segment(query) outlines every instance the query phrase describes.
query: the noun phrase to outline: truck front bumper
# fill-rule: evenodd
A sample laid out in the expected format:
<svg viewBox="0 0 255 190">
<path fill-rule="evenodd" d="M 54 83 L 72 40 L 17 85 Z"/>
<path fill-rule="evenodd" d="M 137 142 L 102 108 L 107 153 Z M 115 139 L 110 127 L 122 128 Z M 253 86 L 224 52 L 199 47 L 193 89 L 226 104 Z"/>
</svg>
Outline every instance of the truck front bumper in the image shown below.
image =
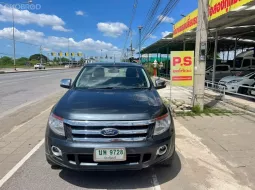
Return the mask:
<svg viewBox="0 0 255 190">
<path fill-rule="evenodd" d="M 174 131 L 171 135 L 167 135 L 167 137 L 160 140 L 149 140 L 141 142 L 130 142 L 132 143 L 124 142 L 102 143 L 85 143 L 69 141 L 56 138 L 52 137 L 47 137 L 45 142 L 46 154 L 46 158 L 51 162 L 57 165 L 71 169 L 78 170 L 102 170 L 106 171 L 113 170 L 139 170 L 161 162 L 173 156 L 175 149 L 175 134 Z M 94 148 L 125 148 L 126 150 L 127 160 L 119 162 L 99 162 L 101 163 L 94 162 L 93 158 Z M 52 145 L 58 147 L 62 152 L 62 156 L 54 156 L 51 150 Z M 165 145 L 168 147 L 166 153 L 160 156 L 156 154 L 158 148 Z"/>
</svg>

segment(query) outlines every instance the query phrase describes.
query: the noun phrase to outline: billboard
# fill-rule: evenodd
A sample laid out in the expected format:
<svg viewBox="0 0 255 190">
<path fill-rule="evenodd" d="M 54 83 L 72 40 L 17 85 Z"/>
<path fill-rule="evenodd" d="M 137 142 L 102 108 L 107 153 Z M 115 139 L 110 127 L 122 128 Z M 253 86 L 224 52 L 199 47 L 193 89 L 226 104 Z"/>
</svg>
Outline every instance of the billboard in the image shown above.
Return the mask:
<svg viewBox="0 0 255 190">
<path fill-rule="evenodd" d="M 172 87 L 173 86 L 193 86 L 194 76 L 194 51 L 171 51 L 171 71 L 170 78 Z"/>
<path fill-rule="evenodd" d="M 208 19 L 209 21 L 219 17 L 229 12 L 241 7 L 242 6 L 248 3 L 254 1 L 252 0 L 210 0 L 209 3 L 208 12 L 209 16 Z M 198 15 L 198 9 L 196 9 L 178 22 L 174 25 L 173 30 L 173 38 L 175 38 L 190 30 L 191 30 L 197 27 Z"/>
</svg>

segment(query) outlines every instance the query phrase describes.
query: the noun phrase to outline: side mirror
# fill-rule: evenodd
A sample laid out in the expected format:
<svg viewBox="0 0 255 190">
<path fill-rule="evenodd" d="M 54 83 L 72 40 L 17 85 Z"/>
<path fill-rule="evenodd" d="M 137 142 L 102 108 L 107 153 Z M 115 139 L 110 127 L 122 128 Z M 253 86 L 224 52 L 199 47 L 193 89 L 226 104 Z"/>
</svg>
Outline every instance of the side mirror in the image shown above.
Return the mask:
<svg viewBox="0 0 255 190">
<path fill-rule="evenodd" d="M 72 80 L 70 79 L 62 79 L 60 83 L 60 86 L 64 88 L 70 89 L 71 88 L 71 84 Z"/>
<path fill-rule="evenodd" d="M 155 81 L 155 88 L 158 89 L 162 89 L 166 87 L 166 81 L 165 81 L 158 79 Z"/>
</svg>

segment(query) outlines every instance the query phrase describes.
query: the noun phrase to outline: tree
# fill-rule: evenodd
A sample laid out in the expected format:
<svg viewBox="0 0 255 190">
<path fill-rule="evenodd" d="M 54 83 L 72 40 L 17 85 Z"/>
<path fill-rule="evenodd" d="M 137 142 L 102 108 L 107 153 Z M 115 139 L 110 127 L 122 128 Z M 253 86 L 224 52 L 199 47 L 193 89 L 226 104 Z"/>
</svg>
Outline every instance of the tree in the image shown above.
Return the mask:
<svg viewBox="0 0 255 190">
<path fill-rule="evenodd" d="M 40 61 L 41 57 L 41 54 L 33 54 L 35 55 L 31 55 L 29 58 L 29 60 L 36 60 Z M 42 54 L 42 62 L 47 62 L 47 57 L 46 56 Z"/>
<path fill-rule="evenodd" d="M 68 58 L 62 57 L 61 58 L 61 62 L 68 62 L 70 60 Z"/>
<path fill-rule="evenodd" d="M 12 58 L 11 58 L 7 56 L 4 56 L 0 58 L 0 64 L 3 65 L 9 65 L 13 64 L 13 62 Z"/>
<path fill-rule="evenodd" d="M 29 59 L 25 57 L 21 57 L 21 58 L 16 59 L 16 65 L 26 65 L 29 61 Z"/>
<path fill-rule="evenodd" d="M 55 57 L 54 56 L 53 62 L 56 63 L 57 62 L 57 58 Z"/>
<path fill-rule="evenodd" d="M 84 62 L 84 58 L 81 57 L 79 61 L 80 64 L 83 64 Z"/>
</svg>

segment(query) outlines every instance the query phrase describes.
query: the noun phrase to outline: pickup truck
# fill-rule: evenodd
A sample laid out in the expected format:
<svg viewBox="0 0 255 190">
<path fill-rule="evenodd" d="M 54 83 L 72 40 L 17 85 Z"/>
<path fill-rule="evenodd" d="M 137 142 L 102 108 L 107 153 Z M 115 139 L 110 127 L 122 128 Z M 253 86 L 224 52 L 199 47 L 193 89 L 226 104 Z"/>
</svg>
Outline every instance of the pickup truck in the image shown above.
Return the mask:
<svg viewBox="0 0 255 190">
<path fill-rule="evenodd" d="M 236 58 L 236 64 L 235 70 L 232 66 L 234 65 L 228 64 L 222 64 L 216 65 L 215 70 L 215 81 L 217 82 L 221 80 L 223 78 L 227 76 L 231 76 L 235 75 L 241 71 L 245 71 L 254 70 L 255 68 L 255 58 L 253 57 L 245 57 L 243 58 Z M 206 69 L 206 74 L 205 79 L 208 80 L 212 80 L 213 70 L 213 66 L 211 66 Z"/>
<path fill-rule="evenodd" d="M 40 63 L 39 63 L 35 65 L 34 64 L 34 69 L 45 69 L 45 65 L 44 65 Z"/>
<path fill-rule="evenodd" d="M 142 66 L 134 63 L 93 63 L 85 65 L 79 73 L 74 81 L 70 79 L 63 79 L 60 84 L 61 87 L 69 89 L 66 93 L 53 108 L 50 114 L 47 125 L 45 139 L 45 149 L 46 159 L 50 165 L 57 167 L 59 166 L 77 170 L 115 170 L 138 170 L 149 167 L 156 164 L 171 166 L 175 153 L 175 131 L 173 118 L 169 107 L 164 104 L 156 89 L 161 89 L 166 87 L 165 82 L 158 79 L 155 82 L 155 86 Z"/>
</svg>

